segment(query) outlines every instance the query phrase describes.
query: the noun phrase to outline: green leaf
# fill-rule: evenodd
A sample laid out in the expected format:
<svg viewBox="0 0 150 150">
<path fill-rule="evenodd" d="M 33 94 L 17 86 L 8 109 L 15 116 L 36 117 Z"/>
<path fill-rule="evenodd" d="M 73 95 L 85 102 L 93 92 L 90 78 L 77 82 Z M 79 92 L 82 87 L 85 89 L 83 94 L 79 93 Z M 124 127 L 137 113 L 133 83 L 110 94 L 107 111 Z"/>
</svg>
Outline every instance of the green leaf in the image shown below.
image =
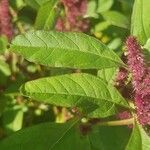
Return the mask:
<svg viewBox="0 0 150 150">
<path fill-rule="evenodd" d="M 25 4 L 24 0 L 14 0 L 9 2 L 11 6 L 17 10 L 21 10 L 25 5 Z"/>
<path fill-rule="evenodd" d="M 26 3 L 33 8 L 37 10 L 39 9 L 41 5 L 51 0 L 25 0 Z"/>
<path fill-rule="evenodd" d="M 100 107 L 89 113 L 86 115 L 90 118 L 105 118 L 116 114 L 117 112 L 117 110 L 116 105 L 106 101 L 105 102 L 103 105 L 99 104 L 100 105 L 102 105 Z"/>
<path fill-rule="evenodd" d="M 135 149 L 142 150 L 149 150 L 150 148 L 150 138 L 143 129 L 142 126 L 141 126 L 137 124 L 136 124 L 133 129 L 132 134 L 126 148 L 126 150 L 137 150 Z"/>
<path fill-rule="evenodd" d="M 20 90 L 22 94 L 36 100 L 60 106 L 69 107 L 78 107 L 83 109 L 84 113 L 89 114 L 94 110 L 99 108 L 99 116 L 106 116 L 111 114 L 111 112 L 110 110 L 113 104 L 116 104 L 125 107 L 129 107 L 127 103 L 124 99 L 114 87 L 110 85 L 107 85 L 104 81 L 99 78 L 92 75 L 84 74 L 76 74 L 64 75 L 52 77 L 43 78 L 28 82 L 23 85 Z M 114 115 L 114 110 L 113 113 Z"/>
<path fill-rule="evenodd" d="M 150 38 L 149 38 L 144 46 L 144 52 L 143 50 L 144 53 L 145 58 L 144 56 L 145 60 L 145 61 L 150 67 Z"/>
<path fill-rule="evenodd" d="M 5 109 L 5 108 L 7 101 L 8 97 L 4 95 L 0 95 L 0 118 L 1 116 L 1 115 Z"/>
<path fill-rule="evenodd" d="M 110 22 L 106 21 L 101 21 L 101 22 L 95 25 L 95 30 L 94 28 L 95 32 L 100 32 L 107 29 L 111 24 Z"/>
<path fill-rule="evenodd" d="M 126 145 L 128 141 L 128 139 L 130 135 L 130 129 L 128 129 L 128 128 L 124 126 L 110 127 L 100 126 L 99 128 L 97 125 L 89 135 L 90 142 L 92 146 L 92 150 L 124 150 Z M 136 150 L 140 150 L 138 149 L 133 149 Z"/>
<path fill-rule="evenodd" d="M 112 51 L 98 40 L 97 39 L 82 33 L 70 33 L 54 32 L 38 31 L 36 32 L 30 32 L 24 35 L 17 36 L 13 42 L 11 46 L 10 50 L 19 54 L 26 58 L 27 60 L 44 65 L 54 67 L 79 68 L 82 69 L 99 69 L 112 67 L 117 66 L 124 65 L 120 58 Z"/>
<path fill-rule="evenodd" d="M 38 11 L 38 13 L 36 19 L 35 25 L 35 29 L 40 30 L 42 29 L 47 30 L 53 29 L 56 21 L 56 19 L 58 15 L 58 11 L 56 10 L 56 6 L 58 2 L 58 0 L 53 0 L 49 1 L 43 4 Z"/>
<path fill-rule="evenodd" d="M 112 6 L 114 2 L 114 0 L 97 0 L 99 1 L 95 0 L 89 0 L 88 3 L 87 11 L 85 17 L 89 17 L 98 18 L 99 17 L 98 13 L 101 13 L 109 10 Z"/>
<path fill-rule="evenodd" d="M 3 118 L 3 125 L 5 129 L 5 131 L 7 134 L 11 134 L 16 131 L 20 130 L 22 128 L 23 120 L 23 111 L 19 108 L 15 109 L 15 108 L 7 110 L 3 113 L 2 120 Z"/>
<path fill-rule="evenodd" d="M 133 6 L 133 11 L 131 23 L 131 34 L 137 37 L 139 41 L 140 41 L 142 45 L 144 45 L 148 39 L 149 37 L 150 39 L 150 20 L 149 13 L 148 13 L 150 9 L 150 1 L 148 0 L 135 0 L 134 7 Z"/>
<path fill-rule="evenodd" d="M 8 41 L 6 37 L 0 37 L 0 54 L 4 53 L 4 52 L 7 48 Z"/>
<path fill-rule="evenodd" d="M 101 13 L 102 12 L 109 10 L 112 6 L 114 2 L 114 0 L 98 0 L 98 7 L 97 12 Z"/>
<path fill-rule="evenodd" d="M 78 120 L 73 120 L 63 124 L 51 123 L 45 123 L 28 128 L 17 132 L 11 136 L 7 138 L 0 143 L 0 149 L 7 150 L 12 150 L 12 146 L 14 150 L 34 150 L 32 149 L 41 150 L 64 150 L 65 147 L 67 147 L 67 150 L 78 150 L 76 149 L 83 150 L 112 150 L 112 146 L 116 150 L 124 150 L 125 145 L 127 142 L 130 132 L 130 130 L 125 127 L 93 127 L 92 131 L 90 132 L 86 135 L 82 135 L 80 131 L 79 132 Z"/>
<path fill-rule="evenodd" d="M 129 27 L 129 23 L 128 18 L 119 12 L 115 11 L 108 11 L 101 13 L 101 14 L 105 20 L 109 22 L 111 25 L 118 26 L 119 27 L 128 29 Z"/>
<path fill-rule="evenodd" d="M 117 68 L 113 67 L 115 68 L 109 68 L 103 69 L 98 71 L 98 77 L 99 77 L 105 81 L 108 85 L 109 86 L 111 87 L 113 85 L 116 74 Z M 108 113 L 109 115 L 109 113 L 112 114 L 116 114 L 117 110 L 116 106 L 114 104 L 112 105 L 108 104 L 104 105 L 107 107 L 108 111 L 107 112 L 103 111 L 104 113 L 104 115 Z M 111 93 L 116 93 L 114 94 L 118 93 L 118 95 L 121 95 L 117 92 L 119 91 L 111 91 Z M 100 114 L 99 113 L 98 110 L 96 113 L 96 111 L 92 112 L 97 114 L 96 115 Z M 110 106 L 107 106 L 108 105 Z"/>
<path fill-rule="evenodd" d="M 11 70 L 10 70 L 9 66 L 4 60 L 0 59 L 0 86 L 5 87 L 7 83 L 8 78 L 11 74 Z"/>
<path fill-rule="evenodd" d="M 96 13 L 97 7 L 97 2 L 94 0 L 89 0 L 88 2 L 86 15 L 83 17 L 89 17 L 98 18 L 99 17 L 97 11 Z"/>
<path fill-rule="evenodd" d="M 122 42 L 121 38 L 116 38 L 112 40 L 111 40 L 107 46 L 111 49 L 117 50 L 122 46 Z M 117 52 L 117 51 L 116 50 L 116 52 Z"/>
<path fill-rule="evenodd" d="M 150 53 L 150 38 L 149 38 L 144 46 L 145 49 L 149 50 Z"/>
<path fill-rule="evenodd" d="M 99 70 L 98 72 L 98 76 L 103 79 L 108 83 L 113 83 L 114 80 L 117 72 L 117 68 L 113 67 L 114 68 L 110 68 Z"/>
<path fill-rule="evenodd" d="M 5 150 L 15 150 L 34 150 L 32 149 L 41 150 L 64 150 L 64 149 L 66 146 L 67 150 L 78 150 L 76 149 L 83 150 L 91 150 L 89 140 L 87 136 L 84 136 L 80 135 L 79 129 L 76 127 L 77 121 L 78 120 L 74 120 L 67 123 L 62 124 L 50 123 L 45 123 L 32 127 L 22 130 L 11 136 L 6 139 L 0 143 L 0 149 Z"/>
<path fill-rule="evenodd" d="M 11 72 L 8 64 L 4 61 L 0 59 L 0 72 L 1 72 L 6 76 L 10 76 L 11 74 Z"/>
</svg>

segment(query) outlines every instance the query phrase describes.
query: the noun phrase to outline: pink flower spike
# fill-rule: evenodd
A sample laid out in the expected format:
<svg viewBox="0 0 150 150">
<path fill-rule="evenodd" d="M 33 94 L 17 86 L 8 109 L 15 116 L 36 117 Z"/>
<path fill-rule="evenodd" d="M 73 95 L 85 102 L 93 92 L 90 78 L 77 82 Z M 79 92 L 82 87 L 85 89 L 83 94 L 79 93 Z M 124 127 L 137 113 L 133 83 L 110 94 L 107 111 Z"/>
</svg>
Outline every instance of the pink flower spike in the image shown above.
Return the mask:
<svg viewBox="0 0 150 150">
<path fill-rule="evenodd" d="M 7 36 L 9 40 L 11 40 L 13 35 L 13 29 L 11 21 L 11 19 L 9 11 L 9 0 L 0 0 L 0 27 L 1 25 L 0 30 L 1 28 L 0 33 L 1 34 L 5 35 Z"/>
<path fill-rule="evenodd" d="M 126 42 L 126 47 L 128 51 L 128 56 L 127 54 L 129 68 L 131 73 L 132 73 L 132 81 L 135 91 L 135 103 L 137 111 L 137 114 L 139 122 L 143 125 L 150 125 L 150 69 L 146 64 L 144 61 L 144 56 L 143 56 L 141 47 L 138 42 L 136 38 L 132 36 L 129 36 Z"/>
</svg>

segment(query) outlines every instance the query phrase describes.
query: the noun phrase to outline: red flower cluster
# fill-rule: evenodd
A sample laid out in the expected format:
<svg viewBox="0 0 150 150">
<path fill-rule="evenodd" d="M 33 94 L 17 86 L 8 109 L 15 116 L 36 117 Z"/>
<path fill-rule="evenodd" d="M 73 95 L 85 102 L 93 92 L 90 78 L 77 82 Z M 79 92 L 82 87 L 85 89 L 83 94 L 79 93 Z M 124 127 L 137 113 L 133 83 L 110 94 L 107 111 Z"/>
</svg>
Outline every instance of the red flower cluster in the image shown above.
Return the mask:
<svg viewBox="0 0 150 150">
<path fill-rule="evenodd" d="M 130 70 L 130 71 L 132 74 L 133 81 L 133 85 L 135 90 L 135 103 L 137 110 L 137 114 L 139 121 L 142 125 L 150 125 L 150 69 L 144 61 L 144 56 L 143 56 L 141 47 L 135 37 L 129 36 L 126 42 L 126 46 L 128 51 L 127 59 L 128 57 L 128 63 Z"/>
<path fill-rule="evenodd" d="M 0 33 L 1 35 L 5 35 L 7 36 L 9 40 L 11 40 L 13 35 L 13 29 L 11 21 L 11 19 L 9 11 L 9 0 L 0 0 Z"/>
<path fill-rule="evenodd" d="M 84 14 L 85 15 L 87 8 L 87 0 L 61 0 L 62 3 L 64 7 L 65 13 L 65 17 L 63 18 L 58 18 L 56 25 L 56 30 L 61 31 L 79 31 L 86 32 L 88 30 L 89 26 L 89 22 L 88 20 L 83 18 Z"/>
</svg>

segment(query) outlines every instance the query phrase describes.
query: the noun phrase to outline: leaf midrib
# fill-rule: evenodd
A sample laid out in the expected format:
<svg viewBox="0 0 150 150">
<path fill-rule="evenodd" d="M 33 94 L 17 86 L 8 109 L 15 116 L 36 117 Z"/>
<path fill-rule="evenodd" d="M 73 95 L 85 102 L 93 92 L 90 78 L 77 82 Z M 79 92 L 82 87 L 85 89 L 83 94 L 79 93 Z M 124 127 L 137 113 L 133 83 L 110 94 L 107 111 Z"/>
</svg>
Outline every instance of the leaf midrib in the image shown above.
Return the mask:
<svg viewBox="0 0 150 150">
<path fill-rule="evenodd" d="M 93 53 L 89 51 L 83 51 L 75 50 L 64 48 L 57 48 L 43 47 L 39 47 L 33 46 L 35 47 L 31 46 L 23 46 L 11 45 L 13 46 L 9 49 L 11 50 L 21 55 L 18 51 L 12 49 L 14 48 L 13 47 L 25 48 L 29 48 L 33 49 L 31 48 L 38 49 L 36 52 L 36 53 L 40 51 L 39 48 L 41 49 L 45 48 L 47 50 L 51 49 L 49 50 L 60 49 L 61 51 L 65 50 L 75 52 L 81 52 L 82 53 L 95 55 L 96 57 L 100 57 L 111 60 L 113 62 L 117 64 L 119 64 L 123 66 L 126 65 L 122 63 L 114 60 L 114 59 L 109 58 L 111 57 L 107 57 L 103 55 L 99 55 L 95 53 Z M 32 56 L 31 54 L 30 58 Z M 114 52 L 113 54 L 115 54 Z"/>
<path fill-rule="evenodd" d="M 126 104 L 122 104 L 118 102 L 118 103 L 114 101 L 110 101 L 110 100 L 103 98 L 102 99 L 97 97 L 88 96 L 86 95 L 87 96 L 80 94 L 81 95 L 74 94 L 70 94 L 69 92 L 69 94 L 61 92 L 59 94 L 57 93 L 51 93 L 43 92 L 45 93 L 41 92 L 25 92 L 25 93 L 30 94 L 30 95 L 30 96 L 23 93 L 22 91 L 21 93 L 25 96 L 26 96 L 30 98 L 33 97 L 31 95 L 32 95 L 45 94 L 55 96 L 53 95 L 63 96 L 61 95 L 68 96 L 73 96 L 82 97 L 86 97 L 91 99 L 104 100 L 115 104 L 128 108 L 130 107 L 126 106 Z M 99 106 L 98 103 L 97 103 L 94 101 L 92 101 L 93 103 Z M 113 100 L 111 96 L 110 94 L 110 96 L 111 100 Z M 121 103 L 121 100 L 120 101 Z"/>
<path fill-rule="evenodd" d="M 68 133 L 79 120 L 80 119 L 76 119 L 70 126 L 67 130 L 62 133 L 62 134 L 56 141 L 53 145 L 48 148 L 48 150 L 52 150 L 55 146 L 58 142 L 59 143 L 60 140 Z"/>
</svg>

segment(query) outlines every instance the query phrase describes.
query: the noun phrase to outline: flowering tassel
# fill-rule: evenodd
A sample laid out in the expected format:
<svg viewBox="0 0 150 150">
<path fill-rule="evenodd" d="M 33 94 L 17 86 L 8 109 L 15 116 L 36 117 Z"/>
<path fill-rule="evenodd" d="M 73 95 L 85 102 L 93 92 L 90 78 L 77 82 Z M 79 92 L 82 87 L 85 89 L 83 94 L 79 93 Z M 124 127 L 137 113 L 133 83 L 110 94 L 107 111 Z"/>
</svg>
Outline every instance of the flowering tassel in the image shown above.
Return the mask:
<svg viewBox="0 0 150 150">
<path fill-rule="evenodd" d="M 139 122 L 143 125 L 150 125 L 150 69 L 146 64 L 144 61 L 144 56 L 143 56 L 141 47 L 138 42 L 136 38 L 132 36 L 131 36 L 127 38 L 126 45 L 128 52 L 128 56 L 127 54 L 128 59 L 128 63 L 131 74 L 132 72 L 133 83 L 132 81 L 135 91 L 135 103 L 137 111 L 137 114 Z"/>
<path fill-rule="evenodd" d="M 6 35 L 9 40 L 11 40 L 13 35 L 13 29 L 11 21 L 11 19 L 9 11 L 9 0 L 0 0 L 0 34 L 5 35 Z"/>
</svg>

